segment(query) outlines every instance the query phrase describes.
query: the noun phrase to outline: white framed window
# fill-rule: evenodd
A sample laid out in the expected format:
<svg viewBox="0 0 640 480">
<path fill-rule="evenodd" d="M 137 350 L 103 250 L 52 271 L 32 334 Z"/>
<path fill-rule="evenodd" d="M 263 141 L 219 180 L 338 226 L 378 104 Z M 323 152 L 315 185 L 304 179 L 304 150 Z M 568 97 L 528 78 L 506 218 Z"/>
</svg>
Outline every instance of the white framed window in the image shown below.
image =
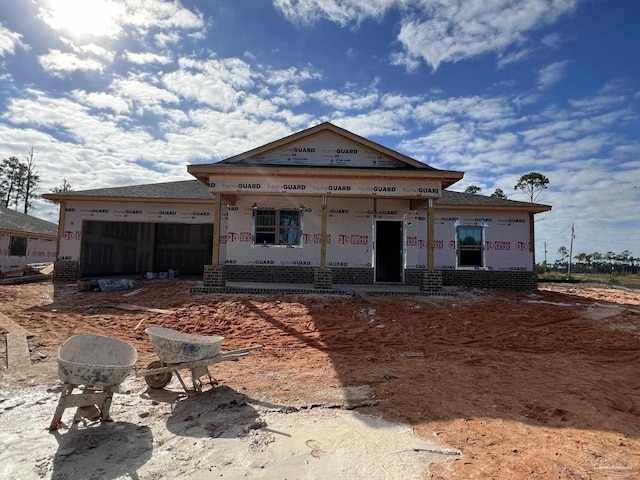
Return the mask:
<svg viewBox="0 0 640 480">
<path fill-rule="evenodd" d="M 15 236 L 10 236 L 9 251 L 9 256 L 16 256 L 25 257 L 27 252 L 27 245 L 28 241 L 27 237 Z"/>
<path fill-rule="evenodd" d="M 458 258 L 458 267 L 484 267 L 484 227 L 480 226 L 457 226 Z"/>
<path fill-rule="evenodd" d="M 278 246 L 301 246 L 302 216 L 300 210 L 259 209 L 255 209 L 253 217 L 254 221 L 254 245 L 263 246 L 275 245 Z"/>
</svg>

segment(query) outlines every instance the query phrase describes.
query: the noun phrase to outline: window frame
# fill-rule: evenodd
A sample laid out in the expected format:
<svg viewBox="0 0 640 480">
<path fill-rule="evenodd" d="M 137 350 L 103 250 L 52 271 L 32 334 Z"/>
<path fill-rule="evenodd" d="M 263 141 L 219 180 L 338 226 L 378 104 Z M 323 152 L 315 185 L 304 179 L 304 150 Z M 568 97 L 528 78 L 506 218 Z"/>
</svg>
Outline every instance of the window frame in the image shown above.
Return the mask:
<svg viewBox="0 0 640 480">
<path fill-rule="evenodd" d="M 485 227 L 477 225 L 460 225 L 456 227 L 456 242 L 457 246 L 456 257 L 457 268 L 475 269 L 479 268 L 483 269 L 486 268 L 485 253 Z M 479 232 L 479 240 L 476 235 L 466 235 L 465 240 L 470 239 L 475 242 L 474 244 L 463 243 L 462 236 L 467 231 L 472 231 Z M 469 257 L 477 258 L 477 262 L 469 262 Z M 461 263 L 464 255 L 465 263 Z"/>
<path fill-rule="evenodd" d="M 254 208 L 252 218 L 252 247 L 302 248 L 303 220 L 303 213 L 300 209 L 290 208 Z M 259 222 L 260 217 L 273 217 L 273 221 L 263 222 Z M 291 232 L 295 232 L 295 242 L 289 242 Z M 263 240 L 268 236 L 272 236 L 274 241 Z M 297 225 L 290 223 L 295 218 Z"/>
<path fill-rule="evenodd" d="M 28 241 L 28 236 L 10 235 L 9 242 L 9 248 L 8 250 L 9 256 L 20 257 L 27 257 Z M 23 242 L 23 246 L 16 254 L 15 250 L 17 241 Z"/>
</svg>

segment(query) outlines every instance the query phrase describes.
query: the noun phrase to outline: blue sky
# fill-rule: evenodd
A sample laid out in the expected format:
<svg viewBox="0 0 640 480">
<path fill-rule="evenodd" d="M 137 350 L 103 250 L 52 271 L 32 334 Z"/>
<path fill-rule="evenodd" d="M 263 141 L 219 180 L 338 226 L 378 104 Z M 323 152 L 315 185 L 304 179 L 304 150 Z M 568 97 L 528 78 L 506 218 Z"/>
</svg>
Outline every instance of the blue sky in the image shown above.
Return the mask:
<svg viewBox="0 0 640 480">
<path fill-rule="evenodd" d="M 166 2 L 158 0 L 15 0 L 0 10 L 0 158 L 23 157 L 33 146 L 43 194 L 67 180 L 75 190 L 187 179 L 186 164 L 221 160 L 326 120 L 438 168 L 465 171 L 465 178 L 451 189 L 461 191 L 473 183 L 487 196 L 500 187 L 512 200 L 527 200 L 527 196 L 513 187 L 521 175 L 537 170 L 550 178 L 549 187 L 536 200 L 553 206 L 553 211 L 536 216 L 537 260 L 543 260 L 545 241 L 548 261 L 556 260 L 558 247 L 570 245 L 571 225 L 575 225 L 574 253 L 640 251 L 640 3 L 633 0 L 248 0 Z M 57 222 L 52 205 L 39 201 L 31 214 Z"/>
</svg>

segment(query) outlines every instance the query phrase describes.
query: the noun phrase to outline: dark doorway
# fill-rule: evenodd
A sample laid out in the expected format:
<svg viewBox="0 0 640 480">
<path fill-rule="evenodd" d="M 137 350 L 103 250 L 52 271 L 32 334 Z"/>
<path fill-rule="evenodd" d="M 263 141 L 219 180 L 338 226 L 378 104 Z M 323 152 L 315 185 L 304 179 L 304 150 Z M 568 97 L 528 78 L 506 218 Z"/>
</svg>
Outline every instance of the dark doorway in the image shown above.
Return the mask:
<svg viewBox="0 0 640 480">
<path fill-rule="evenodd" d="M 210 264 L 212 255 L 211 242 L 213 231 L 213 225 L 164 224 L 158 223 L 83 221 L 81 265 L 83 276 L 143 274 L 147 272 L 167 272 L 170 268 L 181 274 L 202 274 L 206 264 Z"/>
<path fill-rule="evenodd" d="M 403 221 L 377 221 L 375 231 L 375 254 L 376 272 L 375 274 L 376 282 L 402 282 L 403 266 Z"/>
</svg>

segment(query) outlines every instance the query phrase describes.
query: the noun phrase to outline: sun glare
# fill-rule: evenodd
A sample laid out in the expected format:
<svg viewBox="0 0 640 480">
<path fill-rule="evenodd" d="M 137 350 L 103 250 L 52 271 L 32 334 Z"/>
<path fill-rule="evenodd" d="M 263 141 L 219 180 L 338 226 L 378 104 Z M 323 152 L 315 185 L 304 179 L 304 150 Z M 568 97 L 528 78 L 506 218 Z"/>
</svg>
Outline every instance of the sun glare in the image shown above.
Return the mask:
<svg viewBox="0 0 640 480">
<path fill-rule="evenodd" d="M 64 30 L 75 36 L 114 36 L 119 30 L 118 17 L 124 12 L 124 5 L 107 0 L 47 0 L 44 5 L 43 12 L 43 19 L 53 28 L 57 30 Z"/>
</svg>

